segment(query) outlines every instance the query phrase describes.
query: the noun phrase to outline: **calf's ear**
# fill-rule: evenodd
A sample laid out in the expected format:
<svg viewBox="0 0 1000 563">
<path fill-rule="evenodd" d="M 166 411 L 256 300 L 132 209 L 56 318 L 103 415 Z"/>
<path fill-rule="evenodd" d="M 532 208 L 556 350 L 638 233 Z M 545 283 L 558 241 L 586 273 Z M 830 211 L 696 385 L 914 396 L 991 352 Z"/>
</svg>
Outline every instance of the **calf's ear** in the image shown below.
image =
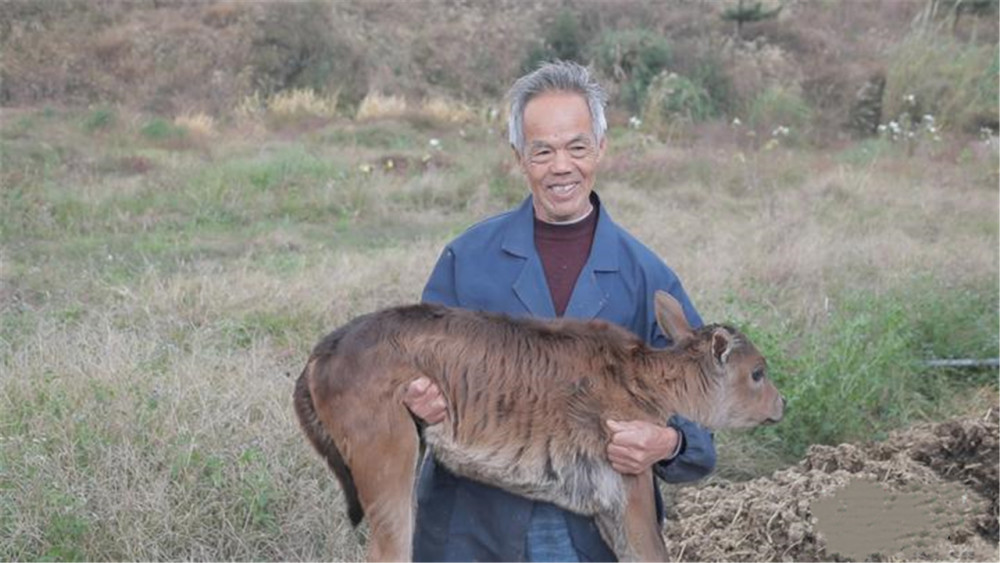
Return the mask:
<svg viewBox="0 0 1000 563">
<path fill-rule="evenodd" d="M 725 364 L 732 349 L 733 343 L 733 336 L 724 328 L 717 328 L 713 333 L 711 346 L 713 356 L 720 365 Z"/>
<path fill-rule="evenodd" d="M 660 327 L 675 344 L 691 337 L 693 332 L 683 311 L 681 304 L 671 295 L 667 291 L 657 290 L 654 294 L 656 319 Z"/>
</svg>

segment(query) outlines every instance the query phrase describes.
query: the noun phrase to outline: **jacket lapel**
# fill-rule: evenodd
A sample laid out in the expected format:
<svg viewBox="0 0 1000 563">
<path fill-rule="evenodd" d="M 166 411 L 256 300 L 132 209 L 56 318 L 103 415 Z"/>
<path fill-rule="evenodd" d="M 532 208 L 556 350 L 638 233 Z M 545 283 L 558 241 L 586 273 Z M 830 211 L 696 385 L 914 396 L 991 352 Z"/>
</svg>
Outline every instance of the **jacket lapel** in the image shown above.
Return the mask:
<svg viewBox="0 0 1000 563">
<path fill-rule="evenodd" d="M 531 315 L 549 318 L 556 316 L 541 261 L 534 244 L 534 217 L 531 197 L 529 196 L 514 213 L 514 218 L 504 236 L 502 247 L 506 253 L 522 258 L 524 262 L 521 270 L 512 287 L 516 296 Z"/>
<path fill-rule="evenodd" d="M 551 318 L 556 316 L 550 293 L 540 259 L 536 254 L 527 258 L 525 265 L 513 286 L 513 290 L 519 299 L 532 315 L 540 317 Z"/>
<path fill-rule="evenodd" d="M 610 300 L 610 293 L 600 285 L 601 274 L 619 271 L 618 258 L 617 230 L 595 194 L 596 206 L 599 213 L 590 255 L 580 274 L 573 291 L 564 316 L 585 319 L 595 318 Z"/>
</svg>

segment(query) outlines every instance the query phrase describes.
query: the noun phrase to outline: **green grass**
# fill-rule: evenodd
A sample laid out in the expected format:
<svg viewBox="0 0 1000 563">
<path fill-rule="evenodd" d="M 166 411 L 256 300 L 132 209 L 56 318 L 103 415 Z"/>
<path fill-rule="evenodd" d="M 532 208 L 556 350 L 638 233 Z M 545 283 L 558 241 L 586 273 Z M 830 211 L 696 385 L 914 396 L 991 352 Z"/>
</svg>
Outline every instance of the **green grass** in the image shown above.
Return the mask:
<svg viewBox="0 0 1000 563">
<path fill-rule="evenodd" d="M 416 299 L 443 244 L 478 219 L 518 204 L 527 192 L 504 145 L 483 124 L 429 133 L 404 122 L 333 124 L 300 140 L 281 135 L 222 131 L 210 150 L 171 150 L 124 116 L 91 131 L 79 124 L 97 119 L 94 112 L 31 113 L 0 128 L 4 186 L 0 198 L 0 560 L 249 560 L 360 559 L 365 528 L 355 533 L 347 524 L 338 485 L 301 435 L 290 406 L 292 387 L 312 346 L 323 334 L 358 314 Z M 781 424 L 749 433 L 719 433 L 720 474 L 747 478 L 793 462 L 808 444 L 873 439 L 913 422 L 970 413 L 980 404 L 969 398 L 996 391 L 996 372 L 929 370 L 921 362 L 931 357 L 997 357 L 997 195 L 981 156 L 971 151 L 962 162 L 910 160 L 902 150 L 867 154 L 870 143 L 828 154 L 793 148 L 737 155 L 664 145 L 630 130 L 613 129 L 608 157 L 623 157 L 597 186 L 613 216 L 672 264 L 707 320 L 741 325 L 768 356 L 774 378 L 789 399 L 788 417 Z M 361 169 L 390 156 L 420 163 L 431 135 L 442 140 L 436 168 Z M 140 157 L 142 166 L 114 164 Z"/>
<path fill-rule="evenodd" d="M 996 286 L 952 287 L 934 280 L 923 279 L 902 285 L 882 294 L 849 290 L 831 298 L 830 310 L 807 325 L 799 319 L 790 319 L 774 309 L 735 301 L 731 306 L 748 316 L 740 323 L 768 359 L 772 377 L 787 399 L 788 413 L 781 424 L 760 430 L 760 440 L 791 460 L 800 457 L 809 445 L 884 439 L 888 431 L 921 420 L 940 417 L 968 389 L 996 384 L 995 370 L 950 373 L 926 367 L 926 360 L 943 357 L 967 357 L 983 359 L 1000 357 L 997 316 L 1000 311 Z"/>
</svg>

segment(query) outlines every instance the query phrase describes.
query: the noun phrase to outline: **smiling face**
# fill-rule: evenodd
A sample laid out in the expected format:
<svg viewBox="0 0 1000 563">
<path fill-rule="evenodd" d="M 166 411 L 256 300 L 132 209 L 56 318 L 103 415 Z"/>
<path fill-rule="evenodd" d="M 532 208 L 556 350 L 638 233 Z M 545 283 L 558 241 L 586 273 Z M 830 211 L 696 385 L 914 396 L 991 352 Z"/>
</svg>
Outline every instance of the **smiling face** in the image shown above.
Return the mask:
<svg viewBox="0 0 1000 563">
<path fill-rule="evenodd" d="M 594 136 L 590 111 L 583 95 L 572 92 L 553 91 L 540 94 L 525 105 L 523 118 L 524 154 L 517 157 L 532 190 L 535 215 L 541 221 L 552 223 L 571 221 L 582 218 L 591 210 L 589 197 L 593 187 L 597 165 L 604 153 L 605 141 L 597 142 Z"/>
</svg>

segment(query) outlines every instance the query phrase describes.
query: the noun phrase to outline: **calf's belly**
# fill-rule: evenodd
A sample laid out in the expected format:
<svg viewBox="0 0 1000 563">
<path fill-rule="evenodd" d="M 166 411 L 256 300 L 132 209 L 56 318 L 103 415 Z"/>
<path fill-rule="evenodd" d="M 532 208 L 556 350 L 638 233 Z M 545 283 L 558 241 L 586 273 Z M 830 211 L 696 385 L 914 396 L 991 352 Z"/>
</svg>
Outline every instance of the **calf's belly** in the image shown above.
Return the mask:
<svg viewBox="0 0 1000 563">
<path fill-rule="evenodd" d="M 457 443 L 441 425 L 435 425 L 427 429 L 425 437 L 437 460 L 455 474 L 504 489 L 518 495 L 555 504 L 570 511 L 586 515 L 614 509 L 622 504 L 624 486 L 620 475 L 610 466 L 605 457 L 566 447 L 552 447 L 553 441 L 544 435 L 540 441 L 532 444 L 506 443 Z M 574 452 L 571 454 L 559 454 L 554 452 Z"/>
</svg>

